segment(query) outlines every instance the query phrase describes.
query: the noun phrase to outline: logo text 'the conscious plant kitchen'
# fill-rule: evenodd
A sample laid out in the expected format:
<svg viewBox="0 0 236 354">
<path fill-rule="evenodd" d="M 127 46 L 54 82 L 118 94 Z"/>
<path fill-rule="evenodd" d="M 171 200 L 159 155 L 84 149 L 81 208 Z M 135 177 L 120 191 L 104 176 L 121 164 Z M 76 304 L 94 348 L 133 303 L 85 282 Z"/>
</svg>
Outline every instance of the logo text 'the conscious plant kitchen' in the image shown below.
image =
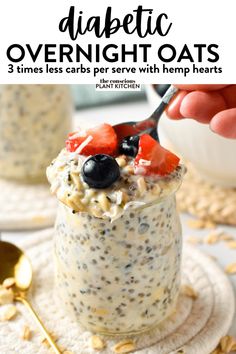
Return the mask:
<svg viewBox="0 0 236 354">
<path fill-rule="evenodd" d="M 67 33 L 70 41 L 69 43 L 63 44 L 40 43 L 36 46 L 31 46 L 30 43 L 22 44 L 18 43 L 12 44 L 7 48 L 6 54 L 9 61 L 13 63 L 21 63 L 26 57 L 28 62 L 36 63 L 39 58 L 46 63 L 97 63 L 104 61 L 111 63 L 124 63 L 127 61 L 134 63 L 140 62 L 146 63 L 151 60 L 157 63 L 169 63 L 173 62 L 182 63 L 200 63 L 204 61 L 211 63 L 216 63 L 219 59 L 219 46 L 215 43 L 198 43 L 189 45 L 185 43 L 178 49 L 171 43 L 166 43 L 159 45 L 156 36 L 165 37 L 173 30 L 174 25 L 171 21 L 166 13 L 157 13 L 153 9 L 145 8 L 140 5 L 135 9 L 124 15 L 123 18 L 117 18 L 113 13 L 112 7 L 107 7 L 104 16 L 96 16 L 88 17 L 81 9 L 71 6 L 67 15 L 59 21 L 58 27 L 60 32 Z M 98 43 L 98 40 L 91 43 L 81 44 L 81 40 L 82 36 L 86 36 L 89 32 L 98 39 L 102 38 L 106 40 L 105 44 Z M 122 33 L 128 36 L 129 41 L 122 44 L 118 44 L 113 40 L 115 33 Z M 135 33 L 140 39 L 140 43 L 132 43 L 132 37 Z M 146 43 L 143 39 L 149 38 L 151 43 Z"/>
</svg>

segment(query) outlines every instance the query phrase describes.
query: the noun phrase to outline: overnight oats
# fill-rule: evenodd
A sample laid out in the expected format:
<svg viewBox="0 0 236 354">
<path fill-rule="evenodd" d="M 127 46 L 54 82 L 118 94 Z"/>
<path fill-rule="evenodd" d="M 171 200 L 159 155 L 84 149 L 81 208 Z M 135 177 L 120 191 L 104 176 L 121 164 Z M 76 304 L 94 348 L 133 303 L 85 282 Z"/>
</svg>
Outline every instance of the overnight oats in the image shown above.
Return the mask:
<svg viewBox="0 0 236 354">
<path fill-rule="evenodd" d="M 71 128 L 72 102 L 69 87 L 65 85 L 0 85 L 0 177 L 18 180 L 25 182 L 38 182 L 45 181 L 45 169 L 51 161 L 59 152 L 64 144 L 65 138 Z"/>
<path fill-rule="evenodd" d="M 181 242 L 181 227 L 175 204 L 175 193 L 181 182 L 185 167 L 179 165 L 179 160 L 177 156 L 163 148 L 149 135 L 127 137 L 118 143 L 114 129 L 107 124 L 89 130 L 72 133 L 66 142 L 66 146 L 46 170 L 51 187 L 52 193 L 56 194 L 60 202 L 56 224 L 54 243 L 56 268 L 56 288 L 61 300 L 82 326 L 92 331 L 109 334 L 124 334 L 141 332 L 155 326 L 173 312 L 179 292 L 180 282 Z"/>
</svg>

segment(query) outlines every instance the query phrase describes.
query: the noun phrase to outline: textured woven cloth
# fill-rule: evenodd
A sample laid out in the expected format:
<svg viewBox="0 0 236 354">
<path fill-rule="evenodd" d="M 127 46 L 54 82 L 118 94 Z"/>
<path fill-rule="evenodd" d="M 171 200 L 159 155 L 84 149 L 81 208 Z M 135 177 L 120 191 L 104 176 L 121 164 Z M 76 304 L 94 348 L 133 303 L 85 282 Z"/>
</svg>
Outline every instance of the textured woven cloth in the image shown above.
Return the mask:
<svg viewBox="0 0 236 354">
<path fill-rule="evenodd" d="M 181 295 L 178 302 L 176 311 L 169 319 L 165 321 L 157 328 L 147 333 L 131 338 L 136 342 L 137 354 L 175 354 L 179 353 L 196 354 L 209 354 L 215 347 L 222 336 L 226 334 L 230 326 L 234 313 L 234 298 L 232 289 L 227 277 L 212 260 L 190 245 L 184 245 L 183 260 L 183 282 L 192 285 L 199 295 L 197 299 L 193 300 L 189 297 Z M 57 300 L 57 294 L 53 293 L 52 229 L 42 231 L 32 234 L 31 238 L 20 245 L 25 249 L 33 264 L 34 272 L 33 286 L 29 297 L 49 330 L 58 338 L 58 343 L 61 348 L 69 350 L 76 354 L 91 354 L 96 352 L 90 347 L 89 340 L 92 334 L 87 331 L 83 331 L 73 319 L 69 318 L 63 310 Z M 7 354 L 19 353 L 24 354 L 33 354 L 37 353 L 44 354 L 50 353 L 49 349 L 41 343 L 40 333 L 27 311 L 21 304 L 17 304 L 19 312 L 15 320 L 0 323 L 0 354 Z M 105 354 L 113 353 L 112 348 L 121 338 L 104 337 L 107 347 L 100 353 Z M 20 339 L 22 328 L 26 323 L 34 331 L 31 340 L 27 341 Z"/>
<path fill-rule="evenodd" d="M 7 230 L 34 229 L 52 226 L 55 220 L 57 205 L 57 200 L 50 193 L 48 184 L 41 184 L 37 185 L 25 184 L 14 182 L 10 182 L 0 179 L 0 230 Z"/>
</svg>

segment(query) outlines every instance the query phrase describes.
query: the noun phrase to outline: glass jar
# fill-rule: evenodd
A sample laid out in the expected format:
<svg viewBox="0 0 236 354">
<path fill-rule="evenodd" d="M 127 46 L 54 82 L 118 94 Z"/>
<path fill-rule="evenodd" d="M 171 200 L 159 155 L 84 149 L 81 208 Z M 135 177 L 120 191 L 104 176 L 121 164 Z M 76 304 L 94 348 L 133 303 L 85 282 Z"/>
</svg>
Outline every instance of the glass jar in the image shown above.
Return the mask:
<svg viewBox="0 0 236 354">
<path fill-rule="evenodd" d="M 65 138 L 71 129 L 72 107 L 72 98 L 70 92 L 69 86 L 65 85 L 0 85 L 0 177 L 17 180 L 24 182 L 37 182 L 46 181 L 45 172 L 46 168 L 64 145 Z"/>
<path fill-rule="evenodd" d="M 151 328 L 161 322 L 173 312 L 179 292 L 180 282 L 181 249 L 182 245 L 181 230 L 179 216 L 176 210 L 175 195 L 171 194 L 165 199 L 138 209 L 126 210 L 124 215 L 112 222 L 94 217 L 86 213 L 75 213 L 68 207 L 60 203 L 56 225 L 56 230 L 54 241 L 56 272 L 56 289 L 63 303 L 83 327 L 92 331 L 108 334 L 128 334 L 141 332 Z"/>
</svg>

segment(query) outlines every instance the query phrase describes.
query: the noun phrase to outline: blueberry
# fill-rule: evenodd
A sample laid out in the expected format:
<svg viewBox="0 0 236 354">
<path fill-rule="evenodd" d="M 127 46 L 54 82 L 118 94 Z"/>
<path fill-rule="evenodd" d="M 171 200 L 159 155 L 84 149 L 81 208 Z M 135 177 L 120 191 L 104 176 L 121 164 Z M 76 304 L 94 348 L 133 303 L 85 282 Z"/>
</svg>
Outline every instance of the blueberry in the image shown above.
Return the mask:
<svg viewBox="0 0 236 354">
<path fill-rule="evenodd" d="M 121 143 L 119 148 L 119 152 L 128 156 L 134 157 L 137 155 L 139 144 L 139 136 L 137 135 L 133 135 L 135 136 L 128 136 L 123 139 Z"/>
<path fill-rule="evenodd" d="M 108 155 L 102 154 L 98 154 L 88 158 L 83 164 L 82 173 L 83 180 L 91 187 L 100 189 L 108 187 L 114 183 L 120 176 L 120 172 L 118 164 L 114 158 Z"/>
</svg>

